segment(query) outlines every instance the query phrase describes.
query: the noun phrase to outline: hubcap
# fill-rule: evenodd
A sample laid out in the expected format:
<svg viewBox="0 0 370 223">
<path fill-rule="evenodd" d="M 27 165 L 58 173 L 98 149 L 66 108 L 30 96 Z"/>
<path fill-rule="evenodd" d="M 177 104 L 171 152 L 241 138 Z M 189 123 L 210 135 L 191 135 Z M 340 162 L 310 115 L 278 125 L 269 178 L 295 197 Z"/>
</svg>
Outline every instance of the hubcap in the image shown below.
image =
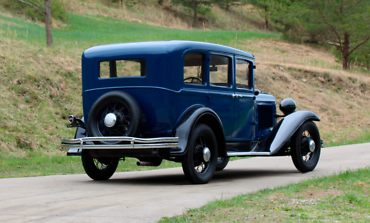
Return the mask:
<svg viewBox="0 0 370 223">
<path fill-rule="evenodd" d="M 203 150 L 203 158 L 205 162 L 209 162 L 211 156 L 211 152 L 209 148 L 207 147 L 206 146 Z"/>
<path fill-rule="evenodd" d="M 310 152 L 314 152 L 315 150 L 316 145 L 315 144 L 314 140 L 310 139 L 309 142 L 309 148 Z"/>
<path fill-rule="evenodd" d="M 106 115 L 104 119 L 104 123 L 106 127 L 110 128 L 114 126 L 116 124 L 117 118 L 115 114 L 111 113 L 110 113 Z"/>
</svg>

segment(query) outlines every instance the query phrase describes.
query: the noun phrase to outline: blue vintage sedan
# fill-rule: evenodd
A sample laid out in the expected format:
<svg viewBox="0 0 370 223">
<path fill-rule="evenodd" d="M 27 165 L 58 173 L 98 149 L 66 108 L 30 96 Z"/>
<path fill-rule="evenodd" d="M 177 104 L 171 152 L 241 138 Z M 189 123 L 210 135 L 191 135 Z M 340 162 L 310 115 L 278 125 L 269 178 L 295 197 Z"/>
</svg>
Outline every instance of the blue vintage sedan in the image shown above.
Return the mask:
<svg viewBox="0 0 370 223">
<path fill-rule="evenodd" d="M 291 155 L 294 164 L 299 171 L 306 172 L 313 170 L 318 163 L 322 142 L 317 127 L 313 121 L 319 121 L 318 115 L 309 111 L 295 111 L 296 105 L 292 98 L 284 99 L 279 106 L 284 115 L 277 115 L 275 97 L 255 89 L 254 78 L 254 55 L 231 47 L 208 43 L 187 41 L 159 41 L 157 42 L 145 42 L 114 44 L 93 47 L 86 50 L 82 56 L 83 118 L 69 117 L 69 127 L 77 127 L 74 139 L 62 139 L 62 147 L 69 149 L 66 155 L 81 156 L 83 166 L 87 174 L 94 180 L 108 180 L 114 173 L 120 159 L 127 157 L 137 157 L 139 166 L 159 166 L 163 159 L 182 163 L 184 174 L 191 183 L 207 183 L 212 177 L 215 171 L 225 169 L 231 156 L 272 156 Z"/>
</svg>

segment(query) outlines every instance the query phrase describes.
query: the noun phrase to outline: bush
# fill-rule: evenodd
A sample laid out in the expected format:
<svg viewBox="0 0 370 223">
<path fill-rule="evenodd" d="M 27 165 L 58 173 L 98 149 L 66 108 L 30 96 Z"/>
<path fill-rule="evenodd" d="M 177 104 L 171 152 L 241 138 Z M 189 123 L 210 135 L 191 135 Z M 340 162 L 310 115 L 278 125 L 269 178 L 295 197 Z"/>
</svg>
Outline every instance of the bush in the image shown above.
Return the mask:
<svg viewBox="0 0 370 223">
<path fill-rule="evenodd" d="M 12 13 L 26 16 L 26 17 L 31 19 L 34 20 L 44 21 L 44 16 L 38 11 L 32 7 L 26 4 L 16 0 L 8 1 L 10 0 L 0 0 L 0 5 L 1 5 Z M 55 19 L 60 20 L 65 22 L 68 21 L 66 14 L 66 10 L 62 2 L 58 0 L 53 0 L 52 2 L 51 11 L 51 15 L 53 19 Z"/>
</svg>

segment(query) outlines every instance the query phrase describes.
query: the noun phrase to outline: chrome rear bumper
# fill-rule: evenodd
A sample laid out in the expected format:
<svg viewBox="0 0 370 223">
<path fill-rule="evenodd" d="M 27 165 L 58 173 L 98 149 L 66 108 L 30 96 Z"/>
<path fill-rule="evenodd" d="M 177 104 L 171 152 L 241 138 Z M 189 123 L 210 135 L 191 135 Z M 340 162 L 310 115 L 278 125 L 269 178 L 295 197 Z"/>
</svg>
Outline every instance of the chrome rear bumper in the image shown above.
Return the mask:
<svg viewBox="0 0 370 223">
<path fill-rule="evenodd" d="M 178 137 L 173 137 L 151 138 L 146 138 L 124 137 L 83 137 L 85 138 L 71 139 L 61 139 L 61 146 L 62 150 L 67 149 L 127 149 L 138 149 L 171 148 L 177 148 L 179 144 L 178 141 Z M 95 144 L 91 143 L 87 144 L 86 142 L 129 142 L 125 144 L 114 143 L 116 144 L 105 144 L 107 143 L 99 144 Z"/>
</svg>

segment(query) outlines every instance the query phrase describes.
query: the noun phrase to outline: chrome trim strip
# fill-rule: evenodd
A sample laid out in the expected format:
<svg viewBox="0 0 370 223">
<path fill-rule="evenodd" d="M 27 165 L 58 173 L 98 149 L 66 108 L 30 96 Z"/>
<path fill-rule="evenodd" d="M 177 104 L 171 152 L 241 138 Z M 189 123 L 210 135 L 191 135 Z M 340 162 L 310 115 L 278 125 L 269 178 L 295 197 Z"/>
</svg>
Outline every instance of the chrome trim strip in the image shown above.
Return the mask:
<svg viewBox="0 0 370 223">
<path fill-rule="evenodd" d="M 179 146 L 178 137 L 173 137 L 151 138 L 146 138 L 124 137 L 83 137 L 85 138 L 71 139 L 61 139 L 62 143 L 61 146 L 63 150 L 68 148 L 69 149 L 141 149 L 162 148 L 175 148 Z M 129 144 L 82 144 L 85 142 L 95 142 L 97 141 L 106 141 L 104 142 L 113 141 L 122 141 L 129 142 Z"/>
<path fill-rule="evenodd" d="M 65 139 L 63 138 L 61 139 L 62 143 L 67 144 L 76 144 L 81 142 L 81 140 L 84 142 L 105 141 L 122 141 L 138 143 L 159 143 L 174 142 L 178 142 L 178 137 L 172 137 L 152 138 L 144 138 L 126 137 L 83 137 L 85 138 L 71 139 Z"/>
<path fill-rule="evenodd" d="M 120 144 L 108 145 L 104 144 L 92 145 L 84 145 L 81 147 L 80 145 L 74 144 L 62 144 L 61 147 L 65 149 L 75 148 L 78 149 L 141 149 L 160 148 L 171 148 L 178 147 L 178 143 L 166 143 L 162 144 L 133 144 L 135 145 L 127 144 Z"/>
<path fill-rule="evenodd" d="M 269 152 L 227 152 L 227 156 L 231 156 L 229 157 L 234 156 L 268 156 L 272 154 Z"/>
</svg>

